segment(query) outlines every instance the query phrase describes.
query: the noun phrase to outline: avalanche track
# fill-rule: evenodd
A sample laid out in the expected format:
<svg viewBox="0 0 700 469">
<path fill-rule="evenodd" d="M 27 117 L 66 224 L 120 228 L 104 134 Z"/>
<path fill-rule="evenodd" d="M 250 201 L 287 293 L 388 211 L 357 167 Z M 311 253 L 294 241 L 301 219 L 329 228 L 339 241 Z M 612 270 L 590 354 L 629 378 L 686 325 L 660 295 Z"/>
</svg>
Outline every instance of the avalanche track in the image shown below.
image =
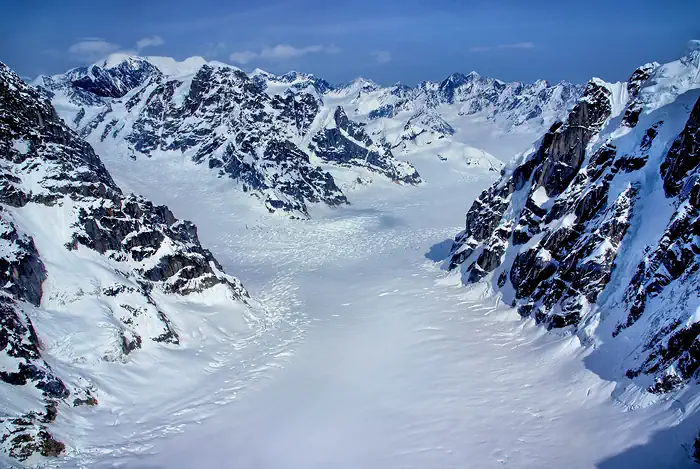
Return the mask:
<svg viewBox="0 0 700 469">
<path fill-rule="evenodd" d="M 221 362 L 207 364 L 209 372 L 194 387 L 198 391 L 171 399 L 162 391 L 162 403 L 151 399 L 103 419 L 84 440 L 82 449 L 66 463 L 80 467 L 171 468 L 384 468 L 567 468 L 662 467 L 683 457 L 675 441 L 650 451 L 650 444 L 673 417 L 650 407 L 636 409 L 611 398 L 616 383 L 606 382 L 584 367 L 586 351 L 575 338 L 544 332 L 503 305 L 482 287 L 467 289 L 435 261 L 447 255 L 451 236 L 463 227 L 456 225 L 472 201 L 499 173 L 467 167 L 464 160 L 439 161 L 433 152 L 409 156 L 427 183 L 418 188 L 378 182 L 349 193 L 352 206 L 334 210 L 317 207 L 310 221 L 289 220 L 261 213 L 226 179 L 217 179 L 188 161 L 102 159 L 123 188 L 169 205 L 177 216 L 195 221 L 202 241 L 276 318 L 243 347 L 220 350 Z M 198 379 L 186 369 L 197 364 L 184 362 L 181 379 Z"/>
</svg>

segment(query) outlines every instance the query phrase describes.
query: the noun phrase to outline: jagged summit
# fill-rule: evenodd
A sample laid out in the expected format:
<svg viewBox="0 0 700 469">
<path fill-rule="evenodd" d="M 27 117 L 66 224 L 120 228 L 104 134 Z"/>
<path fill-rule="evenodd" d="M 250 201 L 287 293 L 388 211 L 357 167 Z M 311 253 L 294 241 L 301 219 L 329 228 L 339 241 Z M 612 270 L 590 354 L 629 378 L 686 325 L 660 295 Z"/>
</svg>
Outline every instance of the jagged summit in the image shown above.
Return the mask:
<svg viewBox="0 0 700 469">
<path fill-rule="evenodd" d="M 221 176 L 234 179 L 244 191 L 258 198 L 270 212 L 287 212 L 295 216 L 307 217 L 309 204 L 322 203 L 335 206 L 347 203 L 347 198 L 330 173 L 312 163 L 309 144 L 323 113 L 323 96 L 332 90 L 331 85 L 314 75 L 292 72 L 278 77 L 260 70 L 248 76 L 237 68 L 193 58 L 180 62 L 165 58 L 113 56 L 101 65 L 70 71 L 63 75 L 41 78 L 34 83 L 47 93 L 71 125 L 100 151 L 115 152 L 128 158 L 151 157 L 174 157 L 187 153 L 195 163 L 204 164 Z M 360 174 L 375 173 L 402 183 L 418 183 L 420 179 L 400 176 L 410 164 L 399 161 L 389 151 L 381 159 L 381 164 L 370 164 L 349 155 L 336 159 L 325 159 L 325 163 L 356 169 Z M 337 135 L 336 150 L 351 148 L 356 151 L 374 151 L 360 143 L 358 150 L 346 135 Z"/>
</svg>

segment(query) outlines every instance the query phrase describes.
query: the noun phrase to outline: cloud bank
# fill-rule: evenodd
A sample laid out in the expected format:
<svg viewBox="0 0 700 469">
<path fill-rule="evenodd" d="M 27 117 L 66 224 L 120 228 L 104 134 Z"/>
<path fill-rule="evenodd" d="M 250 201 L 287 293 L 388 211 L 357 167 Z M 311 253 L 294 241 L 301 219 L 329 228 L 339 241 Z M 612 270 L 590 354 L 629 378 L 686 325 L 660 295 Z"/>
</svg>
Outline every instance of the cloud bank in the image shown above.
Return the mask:
<svg viewBox="0 0 700 469">
<path fill-rule="evenodd" d="M 161 36 L 156 35 L 142 38 L 136 41 L 134 49 L 123 49 L 120 45 L 106 41 L 105 39 L 97 37 L 85 37 L 81 38 L 67 49 L 68 55 L 74 59 L 81 61 L 95 62 L 113 53 L 119 52 L 131 55 L 135 55 L 148 48 L 160 46 L 166 43 Z"/>
<path fill-rule="evenodd" d="M 333 45 L 324 46 L 322 45 L 312 45 L 301 47 L 297 47 L 286 44 L 282 44 L 272 47 L 266 47 L 259 51 L 251 51 L 251 50 L 232 52 L 229 56 L 229 61 L 244 65 L 256 60 L 275 61 L 282 61 L 300 57 L 310 54 L 317 53 L 323 53 L 332 54 L 340 52 L 340 49 Z"/>
<path fill-rule="evenodd" d="M 531 42 L 518 42 L 520 43 L 503 44 L 492 46 L 473 46 L 469 48 L 469 52 L 477 53 L 493 51 L 497 50 L 518 49 L 522 50 L 535 48 L 535 44 Z"/>
</svg>

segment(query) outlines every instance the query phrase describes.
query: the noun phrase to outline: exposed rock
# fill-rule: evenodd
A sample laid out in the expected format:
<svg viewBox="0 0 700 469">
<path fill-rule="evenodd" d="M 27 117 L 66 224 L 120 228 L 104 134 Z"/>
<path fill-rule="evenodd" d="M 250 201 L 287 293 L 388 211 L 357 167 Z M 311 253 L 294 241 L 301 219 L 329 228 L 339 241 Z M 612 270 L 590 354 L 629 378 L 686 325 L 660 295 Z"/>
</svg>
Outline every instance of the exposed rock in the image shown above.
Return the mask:
<svg viewBox="0 0 700 469">
<path fill-rule="evenodd" d="M 221 176 L 228 176 L 240 182 L 242 190 L 260 199 L 270 212 L 288 212 L 295 216 L 308 217 L 308 203 L 324 203 L 331 206 L 346 204 L 347 199 L 329 172 L 312 164 L 304 142 L 322 106 L 321 95 L 334 89 L 323 80 L 295 72 L 277 78 L 261 72 L 251 78 L 240 70 L 220 64 L 201 64 L 188 76 L 171 77 L 164 74 L 146 59 L 121 57 L 99 65 L 38 81 L 41 87 L 71 99 L 82 91 L 97 95 L 93 106 L 103 106 L 100 111 L 93 110 L 91 119 L 86 119 L 84 109 L 71 118 L 80 134 L 98 147 L 116 142 L 124 155 L 134 158 L 162 154 L 173 155 L 190 154 L 195 163 L 204 163 Z M 360 166 L 384 175 L 398 182 L 418 183 L 421 179 L 409 164 L 394 159 L 389 149 L 373 144 L 366 134 L 358 140 L 338 134 L 332 139 L 336 149 L 348 152 L 326 160 L 344 166 Z M 290 86 L 285 93 L 271 96 L 264 92 L 270 79 Z M 358 125 L 348 120 L 346 115 L 341 125 L 348 130 Z M 89 106 L 82 98 L 74 104 Z M 367 158 L 367 145 L 372 150 Z"/>
<path fill-rule="evenodd" d="M 637 99 L 639 92 L 643 85 L 648 79 L 654 70 L 658 68 L 659 64 L 655 62 L 644 65 L 640 67 L 633 73 L 628 81 L 628 92 L 633 100 L 628 105 L 623 118 L 623 123 L 629 127 L 635 127 L 639 120 L 639 116 L 643 108 L 643 103 Z"/>
<path fill-rule="evenodd" d="M 600 330 L 613 332 L 599 339 L 605 342 L 617 340 L 620 347 L 629 347 L 628 355 L 614 366 L 628 370 L 625 376 L 651 393 L 664 394 L 683 390 L 689 382 L 700 379 L 700 327 L 696 317 L 700 287 L 700 101 L 695 90 L 700 87 L 700 54 L 696 51 L 668 65 L 648 64 L 636 70 L 627 84 L 609 84 L 593 79 L 565 122 L 552 126 L 533 149 L 507 168 L 498 182 L 482 193 L 467 212 L 465 230 L 456 236 L 449 261 L 450 269 L 461 268 L 463 282 L 487 280 L 504 293 L 504 301 L 514 306 L 523 317 L 531 317 L 548 328 L 567 327 L 585 343 L 595 336 L 599 322 L 611 325 Z"/>
<path fill-rule="evenodd" d="M 362 166 L 385 175 L 393 181 L 402 183 L 415 184 L 421 181 L 419 174 L 410 164 L 396 160 L 392 154 L 390 148 L 375 144 L 369 136 L 359 124 L 350 120 L 342 107 L 337 107 L 334 113 L 332 124 L 313 136 L 310 147 L 318 157 L 325 161 L 345 166 Z"/>
<path fill-rule="evenodd" d="M 74 69 L 67 74 L 75 88 L 84 90 L 97 96 L 104 97 L 118 98 L 123 96 L 133 89 L 141 85 L 152 76 L 158 76 L 162 73 L 153 65 L 144 59 L 129 57 L 113 66 L 105 62 L 101 66 L 95 65 Z"/>
</svg>

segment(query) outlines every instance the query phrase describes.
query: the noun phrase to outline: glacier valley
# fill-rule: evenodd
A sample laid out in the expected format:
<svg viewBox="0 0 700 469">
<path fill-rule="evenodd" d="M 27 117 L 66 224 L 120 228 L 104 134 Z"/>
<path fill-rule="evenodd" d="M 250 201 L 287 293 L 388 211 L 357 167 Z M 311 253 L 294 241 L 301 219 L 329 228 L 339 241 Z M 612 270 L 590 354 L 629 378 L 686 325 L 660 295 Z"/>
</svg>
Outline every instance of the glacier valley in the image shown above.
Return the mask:
<svg viewBox="0 0 700 469">
<path fill-rule="evenodd" d="M 2 293 L 0 463 L 4 467 L 89 468 L 543 468 L 695 467 L 693 443 L 700 427 L 697 390 L 700 307 L 698 292 L 700 183 L 700 45 L 693 43 L 685 56 L 668 64 L 644 64 L 622 83 L 506 83 L 472 73 L 414 86 L 381 87 L 364 78 L 336 87 L 312 75 L 249 73 L 215 62 L 115 55 L 98 64 L 26 83 L 5 67 L 0 70 L 0 162 L 3 289 Z"/>
</svg>

